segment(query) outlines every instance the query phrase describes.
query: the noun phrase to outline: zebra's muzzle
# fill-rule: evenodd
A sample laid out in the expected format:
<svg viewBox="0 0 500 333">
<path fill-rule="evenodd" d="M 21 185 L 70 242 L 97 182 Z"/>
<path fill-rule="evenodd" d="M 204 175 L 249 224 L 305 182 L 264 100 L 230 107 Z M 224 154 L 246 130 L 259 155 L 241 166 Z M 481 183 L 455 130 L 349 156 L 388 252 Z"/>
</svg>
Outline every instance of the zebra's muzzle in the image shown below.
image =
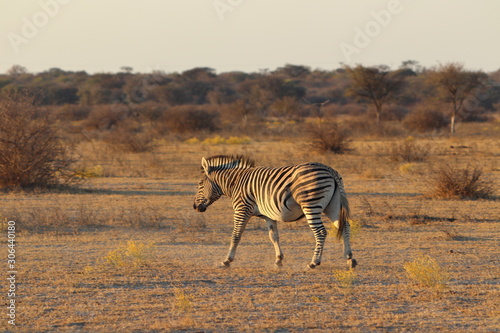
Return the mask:
<svg viewBox="0 0 500 333">
<path fill-rule="evenodd" d="M 193 205 L 193 208 L 199 212 L 205 212 L 207 208 L 207 205 L 201 204 L 197 205 L 195 202 Z"/>
</svg>

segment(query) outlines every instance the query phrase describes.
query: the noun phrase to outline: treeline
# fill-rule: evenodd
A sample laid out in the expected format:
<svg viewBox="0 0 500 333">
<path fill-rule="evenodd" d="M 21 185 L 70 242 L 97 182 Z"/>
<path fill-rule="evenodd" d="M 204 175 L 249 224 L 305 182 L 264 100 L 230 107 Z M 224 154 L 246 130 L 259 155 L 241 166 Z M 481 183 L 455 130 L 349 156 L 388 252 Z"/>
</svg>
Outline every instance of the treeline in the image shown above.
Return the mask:
<svg viewBox="0 0 500 333">
<path fill-rule="evenodd" d="M 416 132 L 440 131 L 448 126 L 453 134 L 456 121 L 487 121 L 497 118 L 500 107 L 500 71 L 489 73 L 467 70 L 461 64 L 451 63 L 427 69 L 410 60 L 396 70 L 383 66 L 346 66 L 332 71 L 312 70 L 306 66 L 288 65 L 269 71 L 254 73 L 232 72 L 218 74 L 211 68 L 196 68 L 179 73 L 154 72 L 147 74 L 133 73 L 130 67 L 117 74 L 88 74 L 84 72 L 70 72 L 55 68 L 36 74 L 28 73 L 26 69 L 16 65 L 0 78 L 0 187 L 10 188 L 49 187 L 78 180 L 90 172 L 84 166 L 74 167 L 79 159 L 78 145 L 90 143 L 93 148 L 101 146 L 120 155 L 124 152 L 140 153 L 155 151 L 164 141 L 194 143 L 201 142 L 245 142 L 252 139 L 298 138 L 312 149 L 323 152 L 348 153 L 350 138 L 357 136 L 407 136 Z M 403 148 L 413 153 L 412 141 L 405 141 Z"/>
<path fill-rule="evenodd" d="M 454 87 L 442 87 L 443 80 L 439 81 L 434 74 L 445 71 L 446 65 L 428 69 L 420 66 L 414 61 L 406 61 L 397 69 L 390 69 L 385 66 L 367 67 L 359 66 L 352 68 L 347 66 L 333 70 L 314 70 L 305 66 L 289 64 L 272 71 L 263 71 L 256 73 L 230 72 L 217 74 L 213 69 L 204 67 L 187 70 L 181 73 L 165 73 L 158 70 L 148 74 L 132 73 L 132 68 L 124 67 L 122 72 L 112 74 L 108 73 L 88 74 L 84 71 L 74 72 L 53 68 L 37 74 L 30 73 L 23 67 L 16 65 L 0 76 L 0 93 L 21 90 L 37 95 L 39 104 L 47 106 L 66 106 L 68 120 L 92 119 L 92 110 L 95 106 L 112 105 L 117 109 L 121 106 L 126 106 L 146 115 L 152 119 L 160 117 L 169 110 L 187 115 L 180 123 L 194 117 L 205 118 L 204 123 L 213 124 L 209 118 L 220 117 L 218 122 L 250 122 L 255 119 L 265 117 L 275 117 L 289 120 L 318 115 L 318 105 L 322 105 L 321 116 L 345 114 L 368 117 L 371 112 L 379 120 L 402 120 L 414 110 L 425 108 L 430 115 L 429 109 L 437 110 L 445 117 L 454 110 L 446 90 Z M 488 113 L 500 109 L 500 70 L 492 73 L 475 72 L 480 82 L 459 101 L 463 104 L 458 111 L 461 120 L 485 120 Z M 390 89 L 390 81 L 386 88 L 383 80 L 397 78 L 397 87 L 385 96 L 384 89 Z M 111 112 L 105 119 L 112 123 L 98 126 L 112 126 L 113 119 L 120 112 Z M 458 73 L 470 73 L 463 66 L 452 64 Z M 357 74 L 364 75 L 363 79 L 373 80 L 364 87 Z M 454 77 L 460 86 L 462 78 Z M 456 94 L 466 94 L 463 90 Z M 369 85 L 374 85 L 372 92 Z"/>
</svg>

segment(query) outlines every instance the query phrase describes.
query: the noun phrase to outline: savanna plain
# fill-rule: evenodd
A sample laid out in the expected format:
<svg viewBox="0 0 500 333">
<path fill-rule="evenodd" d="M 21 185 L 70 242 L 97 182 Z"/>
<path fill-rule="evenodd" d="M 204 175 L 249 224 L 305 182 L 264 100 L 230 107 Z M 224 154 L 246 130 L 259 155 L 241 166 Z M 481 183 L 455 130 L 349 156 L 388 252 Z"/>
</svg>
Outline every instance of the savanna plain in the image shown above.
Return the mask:
<svg viewBox="0 0 500 333">
<path fill-rule="evenodd" d="M 98 140 L 82 142 L 75 147 L 86 162 L 82 177 L 86 180 L 77 187 L 60 190 L 9 192 L 0 194 L 0 217 L 2 221 L 2 266 L 6 267 L 7 247 L 7 221 L 16 221 L 17 257 L 16 326 L 9 326 L 6 307 L 2 310 L 1 330 L 16 332 L 163 332 L 303 332 L 307 331 L 378 332 L 498 332 L 500 328 L 500 196 L 499 132 L 498 121 L 485 124 L 464 124 L 456 136 L 438 135 L 404 139 L 378 138 L 353 139 L 350 143 L 351 150 L 344 154 L 316 153 L 298 139 L 262 140 L 255 139 L 209 144 L 193 140 L 173 143 L 159 140 L 151 151 L 135 153 L 118 152 Z M 359 266 L 349 270 L 331 224 L 321 265 L 314 270 L 307 267 L 314 249 L 314 238 L 305 221 L 278 224 L 281 244 L 285 257 L 283 268 L 274 268 L 274 251 L 264 222 L 256 217 L 251 220 L 239 246 L 235 262 L 227 269 L 217 267 L 226 255 L 232 229 L 232 208 L 228 198 L 222 198 L 203 213 L 194 212 L 192 205 L 199 179 L 201 158 L 219 154 L 245 154 L 254 159 L 258 165 L 277 166 L 313 161 L 327 164 L 341 173 L 351 206 L 352 247 Z M 492 186 L 493 193 L 486 199 L 444 199 L 431 195 L 433 183 L 432 168 L 444 161 L 461 167 L 481 166 L 483 179 Z M 391 159 L 389 146 L 415 141 L 430 153 L 424 161 L 408 163 Z M 430 271 L 426 279 L 412 274 L 415 270 Z"/>
</svg>

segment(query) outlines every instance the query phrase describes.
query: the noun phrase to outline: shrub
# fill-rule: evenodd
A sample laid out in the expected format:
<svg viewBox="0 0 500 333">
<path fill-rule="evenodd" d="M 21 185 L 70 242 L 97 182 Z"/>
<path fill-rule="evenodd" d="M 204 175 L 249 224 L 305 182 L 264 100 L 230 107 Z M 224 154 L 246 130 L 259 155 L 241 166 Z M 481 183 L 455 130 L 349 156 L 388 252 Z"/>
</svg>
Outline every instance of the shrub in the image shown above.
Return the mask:
<svg viewBox="0 0 500 333">
<path fill-rule="evenodd" d="M 408 129 L 412 131 L 421 132 L 427 132 L 437 130 L 447 126 L 448 122 L 446 118 L 438 109 L 420 106 L 415 108 L 404 118 L 403 125 Z"/>
<path fill-rule="evenodd" d="M 62 120 L 71 121 L 78 121 L 86 119 L 90 114 L 92 108 L 88 106 L 77 105 L 71 104 L 66 104 L 66 105 L 59 107 L 54 111 L 58 119 Z"/>
<path fill-rule="evenodd" d="M 154 134 L 152 128 L 149 128 L 145 123 L 136 121 L 130 118 L 127 118 L 118 124 L 104 136 L 105 141 L 119 148 L 124 151 L 136 153 L 150 151 L 153 147 Z"/>
<path fill-rule="evenodd" d="M 392 161 L 401 162 L 423 162 L 430 156 L 431 152 L 431 148 L 430 144 L 418 144 L 413 137 L 408 137 L 400 143 L 393 144 L 387 148 L 388 150 L 389 157 Z"/>
<path fill-rule="evenodd" d="M 473 167 L 469 164 L 464 168 L 453 167 L 447 163 L 443 163 L 432 170 L 432 185 L 431 196 L 441 198 L 477 199 L 491 197 L 494 193 L 492 184 L 483 179 L 483 170 L 478 166 Z"/>
<path fill-rule="evenodd" d="M 343 121 L 344 127 L 349 129 L 349 133 L 351 136 L 366 137 L 397 137 L 403 135 L 403 131 L 404 132 L 399 123 L 389 122 L 382 122 L 377 124 L 376 122 L 372 121 L 370 117 L 366 115 L 350 117 Z"/>
<path fill-rule="evenodd" d="M 219 116 L 217 113 L 208 111 L 193 105 L 185 105 L 183 106 L 178 106 L 170 108 L 164 115 L 164 119 L 170 131 L 177 133 L 183 133 L 203 131 L 207 131 L 212 132 L 218 129 L 217 125 Z"/>
<path fill-rule="evenodd" d="M 367 109 L 366 105 L 362 104 L 354 103 L 350 103 L 352 104 L 339 105 L 335 107 L 335 109 L 339 115 L 342 114 L 346 114 L 352 116 L 360 116 L 365 114 Z M 325 108 L 325 115 L 327 116 L 331 116 L 334 114 L 330 113 L 331 111 L 327 108 L 331 105 L 327 105 Z M 334 105 L 336 104 L 331 104 Z"/>
<path fill-rule="evenodd" d="M 307 130 L 311 148 L 321 152 L 332 152 L 338 154 L 346 153 L 349 149 L 349 140 L 345 130 L 340 129 L 338 124 L 333 121 L 326 121 L 321 119 L 314 123 L 309 124 Z"/>
<path fill-rule="evenodd" d="M 41 113 L 34 104 L 34 98 L 26 94 L 16 92 L 2 95 L 0 99 L 0 186 L 11 188 L 16 187 L 26 188 L 33 187 L 50 187 L 75 180 L 73 171 L 71 167 L 74 161 L 69 155 L 65 146 L 58 136 L 46 113 Z"/>
<path fill-rule="evenodd" d="M 118 104 L 114 104 L 110 105 L 102 105 L 94 106 L 90 112 L 84 124 L 87 129 L 108 130 L 112 128 L 121 121 L 127 118 L 130 114 L 130 109 L 126 105 Z"/>
<path fill-rule="evenodd" d="M 273 103 L 269 107 L 270 115 L 275 117 L 287 119 L 296 119 L 305 116 L 305 109 L 302 103 L 301 103 L 296 99 L 289 96 L 285 96 L 285 97 L 278 99 Z"/>
</svg>

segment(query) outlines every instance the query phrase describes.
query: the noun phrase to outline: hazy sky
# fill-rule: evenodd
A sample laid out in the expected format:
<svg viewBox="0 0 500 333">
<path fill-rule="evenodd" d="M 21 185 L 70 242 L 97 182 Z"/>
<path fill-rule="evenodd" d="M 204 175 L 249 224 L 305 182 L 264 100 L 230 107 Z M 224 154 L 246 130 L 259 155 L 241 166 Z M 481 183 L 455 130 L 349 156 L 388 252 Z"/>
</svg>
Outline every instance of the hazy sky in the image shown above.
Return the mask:
<svg viewBox="0 0 500 333">
<path fill-rule="evenodd" d="M 31 72 L 40 72 L 56 66 L 64 70 L 84 70 L 90 73 L 119 71 L 122 66 L 130 66 L 137 72 L 149 72 L 153 70 L 180 71 L 197 67 L 211 67 L 220 72 L 239 70 L 248 72 L 276 68 L 289 63 L 331 70 L 339 67 L 341 63 L 371 65 L 386 64 L 396 69 L 404 60 L 415 60 L 427 67 L 446 62 L 463 62 L 468 69 L 481 69 L 488 72 L 500 69 L 500 0 L 494 0 L 312 0 L 306 1 L 276 0 L 60 0 L 0 0 L 0 74 L 15 64 L 23 65 Z"/>
</svg>

